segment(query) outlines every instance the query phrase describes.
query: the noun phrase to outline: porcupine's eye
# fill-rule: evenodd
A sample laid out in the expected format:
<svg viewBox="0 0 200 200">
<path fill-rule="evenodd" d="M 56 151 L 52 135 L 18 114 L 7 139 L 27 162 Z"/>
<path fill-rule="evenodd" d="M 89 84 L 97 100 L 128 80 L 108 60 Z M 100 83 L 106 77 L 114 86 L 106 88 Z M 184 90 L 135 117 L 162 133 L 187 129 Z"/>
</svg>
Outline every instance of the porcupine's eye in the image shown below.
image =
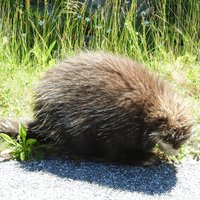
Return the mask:
<svg viewBox="0 0 200 200">
<path fill-rule="evenodd" d="M 167 135 L 163 138 L 163 142 L 167 144 L 169 144 L 173 147 L 171 148 L 178 149 L 185 143 L 184 139 L 179 138 L 177 134 L 176 136 L 171 135 Z"/>
<path fill-rule="evenodd" d="M 163 138 L 163 142 L 170 143 L 172 142 L 172 137 L 169 135 L 168 135 Z"/>
<path fill-rule="evenodd" d="M 182 146 L 180 144 L 176 143 L 175 143 L 171 146 L 175 149 L 178 149 Z"/>
</svg>

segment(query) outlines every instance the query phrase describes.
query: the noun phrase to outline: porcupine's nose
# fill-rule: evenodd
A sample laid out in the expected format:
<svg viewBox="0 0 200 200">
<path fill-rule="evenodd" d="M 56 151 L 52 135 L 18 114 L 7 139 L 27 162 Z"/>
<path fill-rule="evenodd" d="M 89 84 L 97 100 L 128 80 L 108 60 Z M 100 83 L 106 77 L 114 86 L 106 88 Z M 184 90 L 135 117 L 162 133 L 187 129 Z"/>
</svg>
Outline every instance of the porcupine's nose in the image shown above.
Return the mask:
<svg viewBox="0 0 200 200">
<path fill-rule="evenodd" d="M 176 156 L 178 155 L 178 149 L 176 149 L 170 144 L 168 144 L 163 142 L 159 142 L 159 144 L 158 144 L 160 149 L 164 152 L 169 155 Z"/>
</svg>

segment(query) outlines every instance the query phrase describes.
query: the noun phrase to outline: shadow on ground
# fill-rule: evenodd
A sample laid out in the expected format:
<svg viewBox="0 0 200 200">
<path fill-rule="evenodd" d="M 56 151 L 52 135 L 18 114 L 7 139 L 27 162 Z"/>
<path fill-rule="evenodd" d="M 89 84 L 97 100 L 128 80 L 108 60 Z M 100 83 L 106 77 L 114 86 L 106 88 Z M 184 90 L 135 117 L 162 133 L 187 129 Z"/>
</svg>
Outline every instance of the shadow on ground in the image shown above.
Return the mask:
<svg viewBox="0 0 200 200">
<path fill-rule="evenodd" d="M 125 166 L 115 165 L 111 164 L 88 162 L 77 162 L 70 160 L 44 160 L 40 161 L 32 161 L 22 164 L 21 167 L 29 171 L 38 171 L 46 173 L 50 173 L 56 175 L 61 178 L 83 181 L 85 181 L 93 184 L 97 184 L 111 188 L 120 190 L 133 192 L 134 191 L 140 192 L 151 195 L 157 194 L 161 194 L 171 190 L 176 184 L 176 170 L 175 166 L 168 164 L 162 164 L 158 166 L 154 166 L 146 168 L 139 167 Z"/>
</svg>

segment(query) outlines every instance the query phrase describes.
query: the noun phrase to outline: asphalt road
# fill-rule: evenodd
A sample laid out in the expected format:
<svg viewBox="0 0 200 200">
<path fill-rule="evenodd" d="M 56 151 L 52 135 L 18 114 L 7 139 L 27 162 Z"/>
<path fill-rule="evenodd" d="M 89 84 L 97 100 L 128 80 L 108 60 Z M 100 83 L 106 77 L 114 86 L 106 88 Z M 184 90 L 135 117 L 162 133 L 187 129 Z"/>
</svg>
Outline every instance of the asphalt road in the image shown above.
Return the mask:
<svg viewBox="0 0 200 200">
<path fill-rule="evenodd" d="M 144 168 L 140 167 L 124 166 L 90 162 L 76 162 L 69 160 L 51 160 L 33 161 L 22 163 L 15 161 L 4 161 L 0 162 L 0 199 L 3 200 L 36 200 L 57 200 L 61 199 L 66 200 L 85 200 L 89 199 L 100 200 L 130 200 L 184 200 L 200 200 L 200 163 L 191 159 L 185 159 L 180 165 L 162 164 L 158 166 Z"/>
</svg>

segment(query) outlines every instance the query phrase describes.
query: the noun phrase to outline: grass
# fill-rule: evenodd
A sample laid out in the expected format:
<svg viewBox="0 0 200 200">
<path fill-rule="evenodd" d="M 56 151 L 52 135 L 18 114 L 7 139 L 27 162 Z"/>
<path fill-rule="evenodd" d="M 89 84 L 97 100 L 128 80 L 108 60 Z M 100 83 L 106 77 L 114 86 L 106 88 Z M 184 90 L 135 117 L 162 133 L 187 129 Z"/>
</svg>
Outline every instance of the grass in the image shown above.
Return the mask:
<svg viewBox="0 0 200 200">
<path fill-rule="evenodd" d="M 29 0 L 24 1 L 16 0 L 4 0 L 0 2 L 0 116 L 11 117 L 16 116 L 20 118 L 32 116 L 31 108 L 32 96 L 32 91 L 42 73 L 55 64 L 57 60 L 61 60 L 70 55 L 86 49 L 95 50 L 102 50 L 121 53 L 141 62 L 146 64 L 149 68 L 162 76 L 175 85 L 178 91 L 187 97 L 192 104 L 192 109 L 197 126 L 194 136 L 186 150 L 186 154 L 191 154 L 198 157 L 200 153 L 200 111 L 200 42 L 199 38 L 200 22 L 200 5 L 198 1 L 188 0 L 176 0 L 176 7 L 173 2 L 167 0 L 163 1 L 153 0 L 155 12 L 151 18 L 141 18 L 138 26 L 137 9 L 134 0 L 132 4 L 128 9 L 128 5 L 119 0 L 113 1 L 106 1 L 105 7 L 94 10 L 85 4 L 77 1 L 63 0 L 55 1 L 54 5 L 45 1 L 35 1 L 35 5 Z"/>
</svg>

